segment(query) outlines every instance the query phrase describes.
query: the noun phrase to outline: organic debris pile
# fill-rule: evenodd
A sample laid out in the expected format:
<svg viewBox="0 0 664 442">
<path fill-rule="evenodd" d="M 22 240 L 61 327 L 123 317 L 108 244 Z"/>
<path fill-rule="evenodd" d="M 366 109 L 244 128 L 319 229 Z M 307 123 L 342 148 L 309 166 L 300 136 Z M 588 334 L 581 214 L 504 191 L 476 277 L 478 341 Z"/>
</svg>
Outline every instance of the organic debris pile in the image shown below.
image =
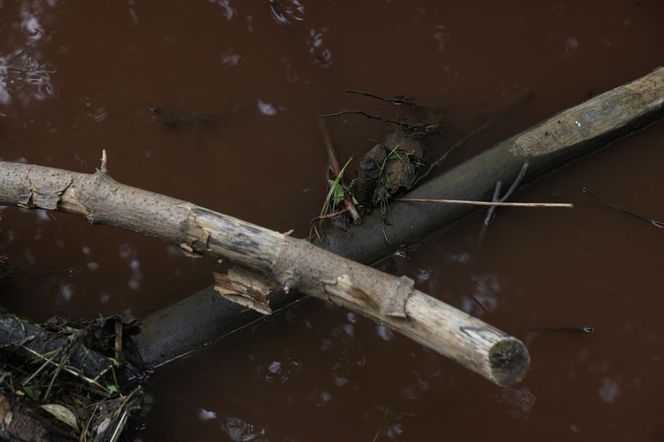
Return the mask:
<svg viewBox="0 0 664 442">
<path fill-rule="evenodd" d="M 424 164 L 424 148 L 418 139 L 400 132 L 392 132 L 383 143 L 377 144 L 367 152 L 361 161 L 356 183 L 355 195 L 357 200 L 362 207 L 368 209 L 379 208 L 384 215 L 390 198 L 400 192 L 411 188 L 416 182 L 419 171 Z"/>
<path fill-rule="evenodd" d="M 89 321 L 68 322 L 55 317 L 39 327 L 8 313 L 0 313 L 0 440 L 24 441 L 116 441 L 123 432 L 132 414 L 141 407 L 143 393 L 139 384 L 146 377 L 131 336 L 139 332 L 137 323 L 126 323 L 116 316 Z"/>
</svg>

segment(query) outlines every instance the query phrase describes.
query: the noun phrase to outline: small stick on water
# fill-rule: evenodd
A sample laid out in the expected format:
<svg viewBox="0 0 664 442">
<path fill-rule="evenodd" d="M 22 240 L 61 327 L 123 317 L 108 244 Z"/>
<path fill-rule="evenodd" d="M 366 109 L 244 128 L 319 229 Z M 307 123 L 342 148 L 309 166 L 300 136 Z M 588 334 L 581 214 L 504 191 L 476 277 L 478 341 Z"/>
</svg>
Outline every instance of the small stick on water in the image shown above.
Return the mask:
<svg viewBox="0 0 664 442">
<path fill-rule="evenodd" d="M 445 199 L 407 198 L 396 198 L 395 201 L 410 202 L 446 204 L 472 205 L 479 206 L 515 207 L 530 208 L 572 208 L 575 206 L 571 203 L 530 203 L 508 202 L 479 201 L 469 200 Z"/>
<path fill-rule="evenodd" d="M 487 210 L 477 242 L 476 246 L 476 250 L 478 250 L 482 247 L 487 232 L 490 224 L 495 215 L 495 207 L 492 206 Z M 497 180 L 492 197 L 492 202 L 500 202 L 500 193 L 502 189 L 502 180 Z"/>
<path fill-rule="evenodd" d="M 630 211 L 624 208 L 623 206 L 614 204 L 603 199 L 584 186 L 582 186 L 582 192 L 589 195 L 602 205 L 609 207 L 619 212 L 627 215 L 641 220 L 650 224 L 659 229 L 664 229 L 664 221 L 662 221 L 651 219 L 639 214 Z"/>
<path fill-rule="evenodd" d="M 502 186 L 502 181 L 498 181 L 494 190 L 492 201 L 502 203 L 507 201 L 516 190 L 525 176 L 525 175 L 529 166 L 528 160 L 522 166 L 518 174 L 505 194 L 501 197 L 499 197 Z M 495 217 L 496 206 L 491 206 L 488 210 L 478 239 L 476 248 L 478 249 L 482 246 L 490 224 Z"/>
<path fill-rule="evenodd" d="M 372 98 L 393 104 L 398 106 L 403 105 L 414 107 L 422 107 L 413 101 L 413 97 L 409 96 L 400 95 L 396 95 L 391 97 L 386 97 L 379 95 L 367 90 L 354 90 L 348 89 L 344 92 L 351 94 L 361 95 L 367 97 Z"/>
<path fill-rule="evenodd" d="M 450 154 L 462 145 L 468 140 L 485 129 L 490 125 L 491 121 L 488 121 L 483 124 L 472 131 L 460 139 L 451 147 L 443 154 L 438 159 L 431 163 L 427 170 L 418 177 L 415 181 L 412 187 L 416 186 L 420 182 L 425 178 L 437 167 L 447 159 Z"/>
<path fill-rule="evenodd" d="M 404 130 L 416 134 L 424 135 L 430 133 L 435 129 L 436 125 L 432 125 L 427 123 L 417 124 L 411 124 L 401 120 L 394 120 L 378 115 L 371 114 L 360 110 L 344 110 L 334 113 L 323 114 L 322 117 L 327 118 L 338 117 L 346 115 L 360 115 L 367 118 L 398 126 Z"/>
<path fill-rule="evenodd" d="M 496 184 L 492 198 L 492 202 L 501 202 L 500 193 L 502 189 L 502 181 L 498 180 Z M 495 215 L 495 206 L 491 206 L 487 211 L 483 224 L 486 227 L 488 227 Z"/>
<path fill-rule="evenodd" d="M 523 331 L 528 332 L 562 332 L 574 334 L 590 334 L 594 332 L 594 328 L 590 326 L 546 326 L 542 327 L 527 329 Z"/>
<path fill-rule="evenodd" d="M 348 210 L 349 209 L 346 208 L 327 214 L 314 217 L 311 221 L 311 223 L 314 223 L 321 220 L 334 218 L 348 211 Z"/>
</svg>

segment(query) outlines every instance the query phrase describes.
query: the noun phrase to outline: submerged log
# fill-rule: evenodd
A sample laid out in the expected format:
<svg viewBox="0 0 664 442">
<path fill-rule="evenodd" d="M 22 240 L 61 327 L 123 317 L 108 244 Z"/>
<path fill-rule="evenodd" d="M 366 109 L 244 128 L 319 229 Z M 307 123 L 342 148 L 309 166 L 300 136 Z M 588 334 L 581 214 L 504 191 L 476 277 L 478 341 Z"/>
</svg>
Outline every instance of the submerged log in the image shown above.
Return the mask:
<svg viewBox="0 0 664 442">
<path fill-rule="evenodd" d="M 58 351 L 71 345 L 68 335 L 51 332 L 28 322 L 8 313 L 0 313 L 0 349 L 4 353 L 14 350 L 20 353 L 28 360 L 43 362 L 53 358 Z M 69 352 L 69 356 L 67 360 L 67 370 L 73 370 L 90 380 L 96 380 L 112 369 L 112 363 L 108 358 L 88 348 L 81 342 L 76 342 Z M 51 364 L 57 365 L 56 361 Z"/>
<path fill-rule="evenodd" d="M 477 200 L 490 198 L 497 181 L 508 183 L 515 179 L 525 162 L 529 163 L 524 183 L 531 181 L 574 160 L 601 148 L 664 117 L 664 68 L 660 68 L 639 79 L 621 86 L 562 112 L 474 157 L 466 162 L 424 183 L 403 197 L 406 198 L 433 199 L 446 198 Z M 147 317 L 138 342 L 147 364 L 157 366 L 203 347 L 260 319 L 260 314 L 217 296 L 214 288 L 210 287 Z M 379 213 L 365 217 L 362 224 L 350 226 L 349 231 L 328 231 L 326 237 L 327 242 L 319 241 L 318 245 L 328 250 L 356 261 L 371 264 L 392 253 L 396 248 L 414 244 L 432 234 L 441 231 L 477 210 L 477 207 L 457 205 L 432 205 L 396 201 L 390 204 L 389 223 L 385 223 Z M 269 303 L 274 311 L 298 301 L 298 294 L 293 293 L 271 298 Z M 192 318 L 196 319 L 197 327 L 189 327 Z M 383 227 L 390 242 L 385 241 Z"/>
<path fill-rule="evenodd" d="M 118 183 L 106 173 L 104 156 L 101 169 L 94 174 L 84 174 L 33 165 L 0 162 L 0 204 L 61 211 L 85 216 L 91 223 L 101 223 L 153 236 L 176 244 L 189 253 L 214 255 L 228 260 L 246 269 L 263 274 L 266 280 L 265 291 L 277 286 L 287 291 L 299 291 L 342 306 L 386 325 L 412 339 L 456 361 L 501 386 L 508 386 L 522 380 L 531 361 L 523 343 L 493 327 L 415 289 L 412 279 L 389 275 L 326 251 L 304 240 L 291 237 L 193 204 Z M 259 293 L 250 299 L 257 304 L 263 303 L 266 293 Z M 233 283 L 241 283 L 237 272 L 228 279 Z M 251 297 L 255 287 L 245 293 Z"/>
</svg>

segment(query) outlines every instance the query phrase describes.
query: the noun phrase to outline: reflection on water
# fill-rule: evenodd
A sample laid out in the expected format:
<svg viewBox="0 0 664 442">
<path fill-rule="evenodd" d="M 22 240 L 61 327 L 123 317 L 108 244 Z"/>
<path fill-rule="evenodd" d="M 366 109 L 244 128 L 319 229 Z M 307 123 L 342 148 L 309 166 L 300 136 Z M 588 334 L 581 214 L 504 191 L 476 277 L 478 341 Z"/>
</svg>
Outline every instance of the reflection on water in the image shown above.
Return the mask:
<svg viewBox="0 0 664 442">
<path fill-rule="evenodd" d="M 499 402 L 504 403 L 511 416 L 516 419 L 527 419 L 535 406 L 537 399 L 527 387 L 520 387 L 518 388 L 506 388 L 502 390 Z"/>
<path fill-rule="evenodd" d="M 600 378 L 600 385 L 598 389 L 598 394 L 601 399 L 605 402 L 609 404 L 613 404 L 617 400 L 621 393 L 620 381 L 620 377 L 614 377 L 607 376 Z"/>
<path fill-rule="evenodd" d="M 223 425 L 223 428 L 226 432 L 231 440 L 235 442 L 266 442 L 269 440 L 263 437 L 267 432 L 263 429 L 257 428 L 253 425 L 248 423 L 237 417 L 227 417 Z"/>
<path fill-rule="evenodd" d="M 55 88 L 51 77 L 56 71 L 55 67 L 51 64 L 42 60 L 43 54 L 42 45 L 50 40 L 43 24 L 43 17 L 49 13 L 49 9 L 58 6 L 58 2 L 54 0 L 45 1 L 36 0 L 21 2 L 15 22 L 19 25 L 12 28 L 10 32 L 3 35 L 4 41 L 13 43 L 13 49 L 3 51 L 0 45 L 0 104 L 9 109 L 14 103 L 26 108 L 34 100 L 43 100 L 55 95 Z M 0 8 L 0 13 L 4 13 L 9 6 Z"/>
<path fill-rule="evenodd" d="M 342 93 L 346 89 L 371 89 L 388 95 L 407 94 L 432 104 L 500 103 L 503 95 L 527 88 L 534 92 L 530 104 L 496 119 L 488 130 L 458 151 L 459 161 L 566 107 L 643 74 L 661 64 L 664 4 L 652 0 L 563 2 L 557 0 L 489 2 L 346 0 L 323 2 L 300 0 L 255 1 L 221 0 L 183 2 L 0 0 L 0 156 L 6 160 L 27 161 L 90 172 L 97 166 L 101 145 L 111 151 L 111 172 L 118 180 L 185 199 L 282 231 L 293 228 L 303 237 L 324 196 L 327 161 L 313 109 L 360 108 L 368 112 L 398 114 L 404 109 Z M 587 440 L 646 440 L 663 433 L 660 392 L 664 386 L 664 360 L 657 351 L 661 334 L 661 230 L 636 223 L 602 207 L 579 204 L 571 213 L 501 210 L 480 250 L 474 247 L 481 219 L 467 219 L 453 231 L 428 240 L 412 253 L 401 247 L 394 255 L 392 270 L 412 277 L 423 290 L 509 331 L 591 323 L 598 333 L 528 333 L 525 337 L 533 356 L 533 368 L 523 384 L 503 391 L 380 324 L 314 300 L 261 322 L 196 355 L 159 369 L 151 380 L 157 387 L 141 440 L 303 441 L 404 441 L 504 439 L 558 441 L 580 432 Z M 146 313 L 209 285 L 212 261 L 188 259 L 177 247 L 61 215 L 0 209 L 0 256 L 7 253 L 18 274 L 0 287 L 3 306 L 39 320 L 55 314 L 88 318 L 126 311 Z M 591 182 L 602 195 L 660 219 L 664 130 L 656 127 L 538 182 L 516 197 L 525 201 L 558 198 L 577 202 L 578 182 Z M 340 161 L 359 156 L 387 128 L 361 119 L 330 120 L 329 128 Z"/>
<path fill-rule="evenodd" d="M 474 288 L 471 294 L 463 298 L 462 304 L 462 308 L 465 312 L 477 317 L 481 317 L 487 314 L 494 313 L 498 307 L 498 295 L 501 291 L 502 287 L 498 279 L 497 275 L 487 274 L 489 275 L 471 275 Z"/>
</svg>

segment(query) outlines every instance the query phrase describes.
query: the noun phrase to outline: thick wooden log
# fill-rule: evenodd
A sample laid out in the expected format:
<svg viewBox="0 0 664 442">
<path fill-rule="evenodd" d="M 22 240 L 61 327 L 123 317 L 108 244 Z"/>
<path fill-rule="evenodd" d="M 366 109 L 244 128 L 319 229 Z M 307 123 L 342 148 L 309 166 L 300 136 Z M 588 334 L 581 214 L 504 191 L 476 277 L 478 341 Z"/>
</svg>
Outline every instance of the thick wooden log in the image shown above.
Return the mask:
<svg viewBox="0 0 664 442">
<path fill-rule="evenodd" d="M 33 165 L 0 162 L 0 204 L 62 211 L 85 216 L 91 223 L 101 223 L 153 236 L 177 244 L 189 253 L 209 254 L 221 257 L 255 272 L 260 272 L 286 291 L 299 291 L 342 306 L 387 325 L 408 337 L 459 362 L 500 386 L 508 386 L 520 381 L 526 373 L 530 362 L 527 350 L 520 341 L 491 326 L 415 289 L 413 281 L 405 277 L 399 278 L 341 257 L 301 240 L 183 201 L 124 185 L 115 181 L 103 169 L 94 174 L 84 174 Z"/>
<path fill-rule="evenodd" d="M 403 197 L 408 198 L 456 198 L 474 200 L 490 199 L 497 181 L 508 183 L 513 181 L 527 160 L 529 164 L 524 184 L 587 154 L 598 150 L 624 136 L 660 120 L 664 115 L 664 69 L 660 68 L 629 84 L 623 85 L 558 114 L 478 155 L 466 162 L 424 183 Z M 260 319 L 260 314 L 219 297 L 213 288 L 207 288 L 149 316 L 138 339 L 138 344 L 148 364 L 156 366 L 203 347 Z M 350 226 L 349 232 L 327 231 L 326 242 L 320 241 L 317 245 L 345 257 L 364 263 L 371 264 L 392 253 L 396 247 L 411 245 L 434 233 L 442 231 L 478 209 L 471 206 L 417 204 L 397 201 L 390 204 L 389 223 L 385 225 L 379 213 L 365 217 L 362 224 Z M 293 293 L 270 298 L 272 310 L 283 308 L 298 300 L 297 295 Z M 195 328 L 185 326 L 191 318 L 196 318 L 199 325 Z M 383 228 L 391 242 L 385 242 Z"/>
</svg>

